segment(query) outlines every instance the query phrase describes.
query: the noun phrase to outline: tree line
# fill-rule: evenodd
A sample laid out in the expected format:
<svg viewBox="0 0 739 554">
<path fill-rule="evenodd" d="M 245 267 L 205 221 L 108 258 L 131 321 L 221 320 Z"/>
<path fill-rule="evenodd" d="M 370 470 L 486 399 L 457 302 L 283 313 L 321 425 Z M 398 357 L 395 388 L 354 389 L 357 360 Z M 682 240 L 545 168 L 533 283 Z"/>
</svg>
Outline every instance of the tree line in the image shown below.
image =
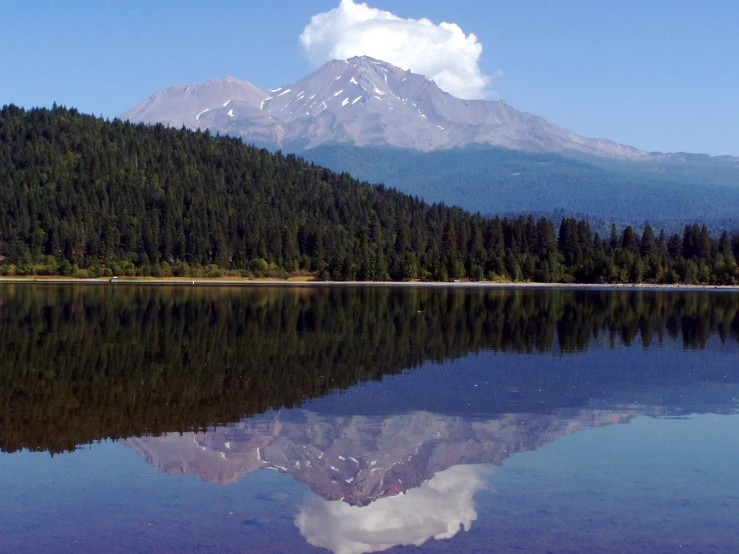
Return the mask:
<svg viewBox="0 0 739 554">
<path fill-rule="evenodd" d="M 739 280 L 739 234 L 711 237 L 705 226 L 686 225 L 682 234 L 669 236 L 648 227 L 638 236 L 630 226 L 601 237 L 584 220 L 564 219 L 557 228 L 545 217 L 490 218 L 441 204 L 431 204 L 380 185 L 373 186 L 311 164 L 299 158 L 244 145 L 239 139 L 216 136 L 204 132 L 103 120 L 61 107 L 27 110 L 9 104 L 0 113 L 0 273 L 6 275 L 66 275 L 82 277 L 113 275 L 173 276 L 209 276 L 230 275 L 283 277 L 302 274 L 328 280 L 490 280 L 546 282 L 736 284 Z"/>
</svg>

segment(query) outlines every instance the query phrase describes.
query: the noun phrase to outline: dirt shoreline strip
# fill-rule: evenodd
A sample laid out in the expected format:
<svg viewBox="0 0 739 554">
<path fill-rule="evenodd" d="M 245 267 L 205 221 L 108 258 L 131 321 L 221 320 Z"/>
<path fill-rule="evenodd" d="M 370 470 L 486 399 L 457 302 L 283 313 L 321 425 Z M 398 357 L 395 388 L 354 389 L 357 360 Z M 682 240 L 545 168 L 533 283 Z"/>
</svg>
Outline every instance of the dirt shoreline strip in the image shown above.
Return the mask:
<svg viewBox="0 0 739 554">
<path fill-rule="evenodd" d="M 90 285 L 151 285 L 188 286 L 235 286 L 258 287 L 381 287 L 426 288 L 491 289 L 550 289 L 633 290 L 714 290 L 739 292 L 739 286 L 699 285 L 632 284 L 628 283 L 610 284 L 548 283 L 523 282 L 476 282 L 470 281 L 448 282 L 429 282 L 353 281 L 284 280 L 216 278 L 212 279 L 202 278 L 107 278 L 85 279 L 47 277 L 0 277 L 0 284 L 67 284 Z"/>
</svg>

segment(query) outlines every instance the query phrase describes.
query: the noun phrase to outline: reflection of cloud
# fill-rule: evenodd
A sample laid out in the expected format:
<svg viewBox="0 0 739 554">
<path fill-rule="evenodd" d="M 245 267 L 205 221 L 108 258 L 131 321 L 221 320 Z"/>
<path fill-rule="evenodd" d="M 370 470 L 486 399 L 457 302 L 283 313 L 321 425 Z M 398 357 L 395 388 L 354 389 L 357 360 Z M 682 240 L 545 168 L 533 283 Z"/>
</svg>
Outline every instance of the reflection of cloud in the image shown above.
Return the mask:
<svg viewBox="0 0 739 554">
<path fill-rule="evenodd" d="M 311 497 L 302 508 L 296 519 L 296 524 L 302 534 L 311 545 L 329 549 L 338 554 L 358 554 L 366 552 L 385 550 L 397 545 L 421 545 L 430 538 L 447 539 L 457 534 L 462 526 L 467 532 L 477 517 L 473 501 L 475 493 L 486 487 L 480 476 L 482 470 L 480 466 L 460 465 L 439 472 L 429 481 L 403 494 L 380 499 L 367 506 L 352 506 L 340 501 L 326 501 L 318 497 Z"/>
</svg>

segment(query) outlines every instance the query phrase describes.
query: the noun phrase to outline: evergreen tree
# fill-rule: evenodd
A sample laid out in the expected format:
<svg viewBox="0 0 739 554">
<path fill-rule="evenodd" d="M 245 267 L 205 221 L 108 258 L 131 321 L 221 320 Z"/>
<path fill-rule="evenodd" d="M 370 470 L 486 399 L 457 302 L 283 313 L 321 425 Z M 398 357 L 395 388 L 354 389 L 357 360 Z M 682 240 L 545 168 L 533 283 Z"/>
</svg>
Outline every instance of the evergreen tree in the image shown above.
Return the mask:
<svg viewBox="0 0 739 554">
<path fill-rule="evenodd" d="M 550 282 L 614 282 L 618 281 L 736 283 L 739 234 L 725 234 L 713 241 L 705 225 L 686 224 L 682 236 L 656 237 L 648 224 L 639 238 L 629 225 L 619 237 L 614 223 L 608 240 L 601 239 L 584 219 L 562 218 L 557 234 L 551 220 L 530 217 L 487 218 L 440 204 L 432 205 L 380 185 L 372 186 L 305 162 L 297 157 L 245 146 L 240 140 L 201 132 L 105 121 L 63 108 L 26 110 L 6 105 L 0 113 L 0 270 L 5 275 L 57 274 L 84 277 L 108 275 L 203 276 L 233 275 L 283 277 L 293 273 L 334 280 L 473 279 L 540 280 Z"/>
</svg>

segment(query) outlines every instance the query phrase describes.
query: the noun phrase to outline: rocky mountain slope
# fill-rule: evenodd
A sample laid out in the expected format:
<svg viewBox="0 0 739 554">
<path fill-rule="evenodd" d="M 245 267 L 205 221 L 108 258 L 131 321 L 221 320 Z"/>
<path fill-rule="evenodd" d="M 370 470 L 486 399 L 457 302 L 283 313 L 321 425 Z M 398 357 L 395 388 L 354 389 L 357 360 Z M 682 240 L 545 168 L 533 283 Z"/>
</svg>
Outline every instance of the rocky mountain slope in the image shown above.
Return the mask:
<svg viewBox="0 0 739 554">
<path fill-rule="evenodd" d="M 461 147 L 472 144 L 487 144 L 533 152 L 552 152 L 591 155 L 614 159 L 638 160 L 650 157 L 646 152 L 607 140 L 586 138 L 559 127 L 540 117 L 516 110 L 504 101 L 462 100 L 442 91 L 435 83 L 422 76 L 368 57 L 357 57 L 329 62 L 314 73 L 292 84 L 269 90 L 229 77 L 196 85 L 176 85 L 165 88 L 121 115 L 121 119 L 149 123 L 159 122 L 175 127 L 199 128 L 241 137 L 248 141 L 271 144 L 281 147 L 299 145 L 303 148 L 311 148 L 322 144 L 343 143 L 359 146 L 389 146 L 428 151 Z"/>
</svg>

